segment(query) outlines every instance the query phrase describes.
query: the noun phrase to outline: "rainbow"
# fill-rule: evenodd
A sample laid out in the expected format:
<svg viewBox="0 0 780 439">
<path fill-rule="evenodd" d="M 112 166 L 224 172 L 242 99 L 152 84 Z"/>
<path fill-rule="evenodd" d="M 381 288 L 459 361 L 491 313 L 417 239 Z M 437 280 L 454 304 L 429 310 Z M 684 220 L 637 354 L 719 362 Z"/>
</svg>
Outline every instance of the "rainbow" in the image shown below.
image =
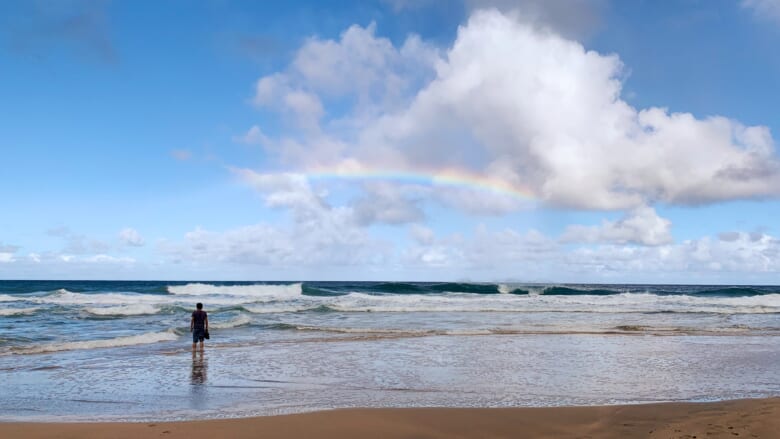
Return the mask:
<svg viewBox="0 0 780 439">
<path fill-rule="evenodd" d="M 533 201 L 537 198 L 533 191 L 525 187 L 514 185 L 504 180 L 490 177 L 469 170 L 454 168 L 449 168 L 433 170 L 423 169 L 393 169 L 371 168 L 363 166 L 347 166 L 332 168 L 316 168 L 304 173 L 309 179 L 345 179 L 362 180 L 393 181 L 430 186 L 449 186 L 477 190 L 510 197 L 524 201 Z"/>
</svg>

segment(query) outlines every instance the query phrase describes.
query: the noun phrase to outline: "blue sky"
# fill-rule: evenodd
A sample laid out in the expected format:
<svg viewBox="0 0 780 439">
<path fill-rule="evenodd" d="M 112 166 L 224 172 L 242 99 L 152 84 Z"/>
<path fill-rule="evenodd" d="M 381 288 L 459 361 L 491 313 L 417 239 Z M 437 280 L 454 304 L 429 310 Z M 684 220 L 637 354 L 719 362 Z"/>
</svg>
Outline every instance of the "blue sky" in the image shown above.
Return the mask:
<svg viewBox="0 0 780 439">
<path fill-rule="evenodd" d="M 780 4 L 777 0 L 644 2 L 511 0 L 252 2 L 216 0 L 199 2 L 104 1 L 4 2 L 0 7 L 0 203 L 0 278 L 332 280 L 494 280 L 580 282 L 780 283 L 780 164 L 776 150 L 780 119 L 775 107 L 780 95 Z M 456 184 L 441 183 L 443 176 L 455 176 Z"/>
</svg>

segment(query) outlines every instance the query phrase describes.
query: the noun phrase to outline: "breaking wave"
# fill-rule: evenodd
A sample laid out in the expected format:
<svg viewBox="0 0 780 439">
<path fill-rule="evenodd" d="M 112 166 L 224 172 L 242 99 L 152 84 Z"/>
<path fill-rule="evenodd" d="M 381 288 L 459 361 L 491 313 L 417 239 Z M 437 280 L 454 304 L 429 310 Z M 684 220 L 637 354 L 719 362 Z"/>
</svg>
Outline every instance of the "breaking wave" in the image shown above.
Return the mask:
<svg viewBox="0 0 780 439">
<path fill-rule="evenodd" d="M 214 323 L 210 324 L 210 328 L 222 329 L 226 329 L 239 327 L 248 325 L 252 323 L 252 319 L 248 316 L 242 314 L 235 318 L 226 322 L 218 323 Z"/>
<path fill-rule="evenodd" d="M 12 308 L 8 309 L 0 309 L 0 316 L 9 316 L 26 315 L 30 315 L 35 313 L 41 308 Z"/>
<path fill-rule="evenodd" d="M 84 310 L 91 314 L 101 316 L 124 316 L 145 315 L 149 315 L 158 313 L 160 309 L 154 305 L 144 304 L 137 304 L 133 305 L 124 305 L 109 307 L 89 307 Z"/>
<path fill-rule="evenodd" d="M 167 286 L 168 292 L 173 295 L 200 296 L 210 296 L 217 295 L 230 296 L 249 297 L 260 300 L 274 300 L 291 298 L 302 295 L 302 283 L 286 284 L 221 285 L 199 283 L 191 283 L 184 285 Z"/>
<path fill-rule="evenodd" d="M 8 352 L 12 354 L 35 354 L 64 351 L 95 349 L 132 346 L 137 345 L 150 344 L 165 341 L 172 341 L 178 339 L 179 336 L 172 330 L 165 330 L 167 331 L 154 332 L 131 336 L 120 337 L 109 339 L 92 340 L 69 342 L 44 344 L 22 347 L 12 347 Z"/>
</svg>

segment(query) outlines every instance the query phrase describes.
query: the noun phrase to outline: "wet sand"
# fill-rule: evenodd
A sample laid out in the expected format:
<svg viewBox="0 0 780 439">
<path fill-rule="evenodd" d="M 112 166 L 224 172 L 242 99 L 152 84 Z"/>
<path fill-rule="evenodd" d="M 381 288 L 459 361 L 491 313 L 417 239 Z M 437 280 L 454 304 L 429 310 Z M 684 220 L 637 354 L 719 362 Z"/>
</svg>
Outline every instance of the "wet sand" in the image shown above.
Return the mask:
<svg viewBox="0 0 780 439">
<path fill-rule="evenodd" d="M 299 414 L 227 420 L 151 423 L 0 423 L 0 437 L 24 439 L 43 438 L 141 438 L 145 437 L 178 438 L 206 437 L 211 438 L 323 438 L 520 438 L 524 437 L 587 438 L 780 438 L 780 397 L 707 403 L 671 403 L 621 406 L 487 409 L 430 408 L 400 409 L 348 409 Z"/>
</svg>

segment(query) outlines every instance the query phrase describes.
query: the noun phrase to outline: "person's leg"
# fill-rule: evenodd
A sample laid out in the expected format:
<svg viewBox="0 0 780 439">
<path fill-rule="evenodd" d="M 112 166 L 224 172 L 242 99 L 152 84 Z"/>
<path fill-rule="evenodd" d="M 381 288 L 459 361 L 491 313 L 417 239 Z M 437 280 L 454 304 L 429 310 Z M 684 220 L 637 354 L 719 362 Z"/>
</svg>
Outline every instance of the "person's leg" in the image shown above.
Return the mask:
<svg viewBox="0 0 780 439">
<path fill-rule="evenodd" d="M 202 338 L 200 341 L 200 350 L 203 351 L 204 349 L 204 341 Z"/>
</svg>

